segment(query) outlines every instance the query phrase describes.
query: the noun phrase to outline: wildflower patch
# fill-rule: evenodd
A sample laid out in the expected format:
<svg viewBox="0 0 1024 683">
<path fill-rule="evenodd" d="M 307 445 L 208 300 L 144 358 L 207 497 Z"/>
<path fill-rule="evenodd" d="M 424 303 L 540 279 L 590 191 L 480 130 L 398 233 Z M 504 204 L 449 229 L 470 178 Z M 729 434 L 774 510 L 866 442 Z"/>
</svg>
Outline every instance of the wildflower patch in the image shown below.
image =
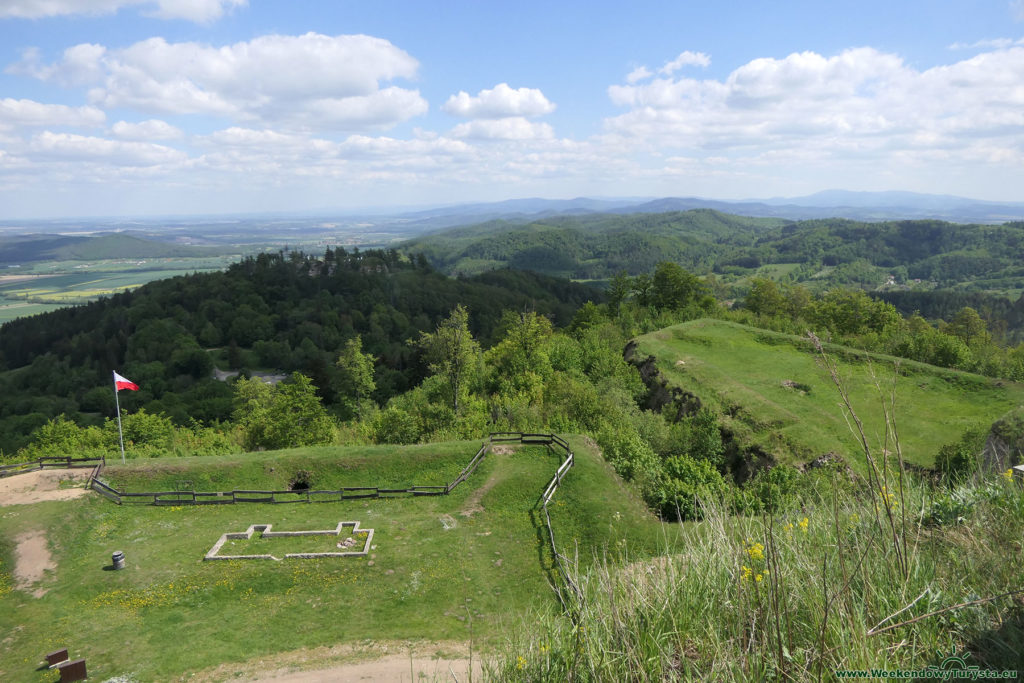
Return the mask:
<svg viewBox="0 0 1024 683">
<path fill-rule="evenodd" d="M 283 558 L 270 554 L 242 554 L 234 555 L 220 554 L 221 548 L 230 541 L 242 539 L 249 541 L 253 539 L 254 534 L 259 533 L 261 539 L 331 536 L 343 539 L 335 545 L 339 551 L 284 553 L 284 558 L 313 559 L 321 558 L 366 556 L 369 551 L 374 533 L 374 529 L 360 529 L 358 521 L 340 521 L 335 529 L 323 530 L 283 531 L 273 532 L 271 524 L 251 524 L 245 532 L 231 532 L 223 534 L 205 556 L 203 560 L 269 559 L 279 561 Z M 344 527 L 351 527 L 350 533 L 343 536 Z"/>
</svg>

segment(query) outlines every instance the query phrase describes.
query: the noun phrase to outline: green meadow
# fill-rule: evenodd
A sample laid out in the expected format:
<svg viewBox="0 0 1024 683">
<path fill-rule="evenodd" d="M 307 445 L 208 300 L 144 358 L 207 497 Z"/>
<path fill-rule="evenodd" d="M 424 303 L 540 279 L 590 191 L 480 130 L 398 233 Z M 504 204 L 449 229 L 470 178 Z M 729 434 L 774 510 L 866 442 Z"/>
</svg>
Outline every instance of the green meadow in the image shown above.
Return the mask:
<svg viewBox="0 0 1024 683">
<path fill-rule="evenodd" d="M 860 447 L 841 408 L 839 393 L 808 340 L 724 321 L 703 319 L 669 327 L 638 338 L 638 356 L 652 356 L 668 383 L 690 392 L 725 415 L 724 424 L 745 444 L 757 446 L 781 462 L 805 463 L 825 453 L 838 452 L 853 464 L 859 462 Z M 839 373 L 876 453 L 896 448 L 886 438 L 882 405 L 895 396 L 893 416 L 906 461 L 930 468 L 941 445 L 958 440 L 966 429 L 979 426 L 985 428 L 1012 408 L 1024 404 L 1024 385 L 899 359 L 895 375 L 897 359 L 826 344 L 826 350 L 838 364 Z"/>
<path fill-rule="evenodd" d="M 195 506 L 116 505 L 92 493 L 76 500 L 0 507 L 0 681 L 51 681 L 54 674 L 35 670 L 42 655 L 61 646 L 87 659 L 91 680 L 130 675 L 137 680 L 168 680 L 221 665 L 242 665 L 248 660 L 316 646 L 366 641 L 470 641 L 483 650 L 498 645 L 504 633 L 529 614 L 555 613 L 560 607 L 552 585 L 556 579 L 538 504 L 543 490 L 560 463 L 559 455 L 543 447 L 525 446 L 488 453 L 475 473 L 448 496 L 359 500 L 345 502 Z M 218 458 L 187 458 L 137 462 L 107 469 L 108 480 L 129 491 L 190 484 L 200 491 L 239 487 L 283 488 L 299 469 L 313 474 L 313 488 L 332 486 L 442 484 L 453 478 L 477 451 L 479 441 L 399 447 L 313 448 Z M 577 460 L 549 508 L 561 551 L 586 566 L 598 556 L 653 556 L 672 544 L 667 531 L 623 485 L 584 438 L 571 438 Z M 359 521 L 362 528 L 375 530 L 369 557 L 203 562 L 203 556 L 224 532 L 244 531 L 252 524 L 272 524 L 274 531 L 329 529 L 341 521 Z M 13 571 L 17 538 L 42 529 L 56 567 L 34 586 L 18 590 Z M 125 552 L 128 566 L 122 572 L 108 569 L 115 549 Z M 273 548 L 275 539 L 256 539 L 262 551 L 281 557 Z"/>
</svg>

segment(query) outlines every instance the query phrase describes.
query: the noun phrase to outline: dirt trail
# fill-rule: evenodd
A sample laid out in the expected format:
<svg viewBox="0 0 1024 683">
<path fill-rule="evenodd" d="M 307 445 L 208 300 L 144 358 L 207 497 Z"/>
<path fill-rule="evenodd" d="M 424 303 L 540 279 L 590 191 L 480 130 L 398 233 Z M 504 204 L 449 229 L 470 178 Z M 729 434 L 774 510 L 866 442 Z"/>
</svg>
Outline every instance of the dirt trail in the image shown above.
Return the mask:
<svg viewBox="0 0 1024 683">
<path fill-rule="evenodd" d="M 244 662 L 230 664 L 226 663 L 188 676 L 189 683 L 204 683 L 212 681 L 255 681 L 259 683 L 289 683 L 367 681 L 420 683 L 457 680 L 461 682 L 470 680 L 469 651 L 465 643 L 455 641 L 435 642 L 365 641 L 357 643 L 345 643 L 271 654 Z M 479 657 L 474 653 L 472 671 L 474 680 L 482 680 L 483 668 Z"/>
<path fill-rule="evenodd" d="M 503 477 L 491 476 L 487 482 L 477 489 L 472 492 L 465 502 L 459 514 L 464 517 L 470 517 L 475 513 L 485 511 L 481 502 L 483 498 Z"/>
<path fill-rule="evenodd" d="M 59 488 L 62 481 L 80 481 L 84 483 L 90 476 L 91 469 L 50 469 L 15 475 L 0 479 L 0 506 L 36 503 L 46 501 L 75 499 L 87 493 L 88 489 L 81 485 L 71 488 Z"/>
<path fill-rule="evenodd" d="M 309 683 L 380 682 L 397 683 L 404 682 L 465 681 L 470 680 L 469 671 L 469 661 L 461 659 L 434 659 L 396 655 L 391 655 L 373 661 L 345 664 L 314 671 L 290 672 L 285 671 L 271 672 L 254 680 L 263 683 Z M 482 676 L 482 670 L 478 661 L 473 664 L 473 678 L 479 680 Z"/>
<path fill-rule="evenodd" d="M 34 530 L 19 535 L 16 539 L 16 563 L 14 572 L 16 581 L 15 588 L 21 590 L 26 590 L 43 578 L 46 571 L 56 568 L 49 551 L 45 534 L 42 530 Z M 45 595 L 46 589 L 38 588 L 31 593 L 37 598 Z"/>
</svg>

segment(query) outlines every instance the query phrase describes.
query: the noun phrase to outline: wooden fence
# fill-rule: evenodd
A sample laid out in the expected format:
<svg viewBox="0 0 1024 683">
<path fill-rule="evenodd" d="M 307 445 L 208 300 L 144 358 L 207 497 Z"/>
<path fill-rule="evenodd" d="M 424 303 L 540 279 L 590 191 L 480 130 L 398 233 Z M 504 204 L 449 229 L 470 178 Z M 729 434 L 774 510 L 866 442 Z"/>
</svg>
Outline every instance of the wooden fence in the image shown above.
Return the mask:
<svg viewBox="0 0 1024 683">
<path fill-rule="evenodd" d="M 470 461 L 453 481 L 446 485 L 417 485 L 406 488 L 362 487 L 346 487 L 336 490 L 235 490 L 219 492 L 198 492 L 194 490 L 145 492 L 127 492 L 116 489 L 98 478 L 104 463 L 93 461 L 94 469 L 89 484 L 92 489 L 117 504 L 127 501 L 158 505 L 207 505 L 249 503 L 337 502 L 347 500 L 389 497 L 446 495 L 472 475 L 495 443 L 516 443 L 524 445 L 544 445 L 554 451 L 564 453 L 564 459 L 545 489 L 541 498 L 541 508 L 555 566 L 565 587 L 556 584 L 556 592 L 564 609 L 571 614 L 571 604 L 580 604 L 580 590 L 572 579 L 568 569 L 570 562 L 558 549 L 548 507 L 565 477 L 574 464 L 574 455 L 567 441 L 554 434 L 507 432 L 491 433 L 488 440 L 484 442 Z"/>
<path fill-rule="evenodd" d="M 556 592 L 563 607 L 567 613 L 572 614 L 571 604 L 581 605 L 581 592 L 568 571 L 569 560 L 558 550 L 548 507 L 567 473 L 574 466 L 574 455 L 567 441 L 553 434 L 520 434 L 518 440 L 515 434 L 503 433 L 495 440 L 503 442 L 517 441 L 523 444 L 539 444 L 546 445 L 553 450 L 560 451 L 565 454 L 565 458 L 548 484 L 541 498 L 541 508 L 544 514 L 544 520 L 555 565 L 566 589 L 556 583 Z M 571 592 L 571 596 L 566 595 L 565 591 Z"/>
<path fill-rule="evenodd" d="M 494 433 L 488 441 L 483 443 L 470 461 L 453 481 L 445 485 L 415 485 L 405 488 L 373 487 L 345 487 L 335 490 L 258 490 L 252 489 L 211 492 L 200 492 L 193 490 L 138 492 L 120 491 L 99 479 L 100 467 L 95 469 L 89 483 L 91 488 L 117 504 L 128 502 L 155 505 L 209 505 L 243 503 L 269 503 L 274 504 L 304 502 L 337 502 L 347 500 L 412 496 L 429 496 L 446 495 L 472 475 L 495 442 L 511 442 L 548 445 L 558 443 L 568 451 L 568 445 L 560 437 L 550 434 Z"/>
<path fill-rule="evenodd" d="M 6 465 L 0 465 L 0 478 L 51 468 L 91 468 L 105 463 L 103 458 L 52 457 L 48 456 L 31 461 Z"/>
</svg>

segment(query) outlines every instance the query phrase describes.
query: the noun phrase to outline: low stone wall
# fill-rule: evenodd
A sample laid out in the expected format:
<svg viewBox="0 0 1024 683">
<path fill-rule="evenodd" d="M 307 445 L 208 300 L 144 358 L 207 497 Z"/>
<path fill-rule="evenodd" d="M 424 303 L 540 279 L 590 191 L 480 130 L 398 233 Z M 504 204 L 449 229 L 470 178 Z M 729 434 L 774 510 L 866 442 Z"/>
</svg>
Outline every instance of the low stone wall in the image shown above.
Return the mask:
<svg viewBox="0 0 1024 683">
<path fill-rule="evenodd" d="M 352 527 L 351 536 L 365 532 L 366 536 L 362 550 L 356 551 L 313 553 L 293 553 L 285 554 L 284 558 L 312 559 L 334 557 L 353 557 L 366 556 L 370 550 L 374 533 L 374 529 L 361 529 L 358 521 L 340 521 L 335 529 L 273 532 L 271 524 L 251 524 L 245 532 L 231 532 L 223 534 L 205 556 L 204 560 L 270 559 L 278 562 L 282 559 L 269 554 L 249 555 L 220 555 L 219 551 L 228 539 L 251 539 L 254 533 L 259 531 L 264 538 L 329 535 L 340 536 L 343 529 L 347 526 Z"/>
</svg>

